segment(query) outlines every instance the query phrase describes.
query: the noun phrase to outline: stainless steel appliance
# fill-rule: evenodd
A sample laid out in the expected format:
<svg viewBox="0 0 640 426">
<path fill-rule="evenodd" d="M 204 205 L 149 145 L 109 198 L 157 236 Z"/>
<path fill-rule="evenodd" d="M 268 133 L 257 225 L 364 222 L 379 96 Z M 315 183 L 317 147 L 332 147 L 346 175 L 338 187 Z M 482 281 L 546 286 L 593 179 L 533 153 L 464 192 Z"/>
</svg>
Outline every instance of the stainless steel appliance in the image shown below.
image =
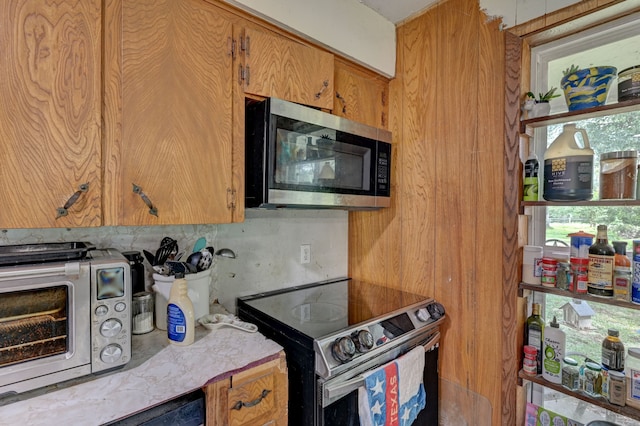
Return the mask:
<svg viewBox="0 0 640 426">
<path fill-rule="evenodd" d="M 304 106 L 274 98 L 249 103 L 246 108 L 245 143 L 245 207 L 282 207 L 360 209 L 375 209 L 390 206 L 391 135 L 389 131 L 368 126 Z"/>
<path fill-rule="evenodd" d="M 113 249 L 97 250 L 89 243 L 52 243 L 46 244 L 0 246 L 0 396 L 18 393 L 126 365 L 131 357 L 131 290 L 129 261 Z"/>
<path fill-rule="evenodd" d="M 417 346 L 423 346 L 425 351 L 425 364 L 423 379 L 427 397 L 426 407 L 420 413 L 414 425 L 434 425 L 438 423 L 438 370 L 439 326 L 446 319 L 443 306 L 430 298 L 345 278 L 342 278 L 238 298 L 238 315 L 241 319 L 258 325 L 260 332 L 282 345 L 286 353 L 289 379 L 289 425 L 359 425 L 358 404 L 358 389 L 363 383 L 363 374 L 393 360 Z"/>
</svg>

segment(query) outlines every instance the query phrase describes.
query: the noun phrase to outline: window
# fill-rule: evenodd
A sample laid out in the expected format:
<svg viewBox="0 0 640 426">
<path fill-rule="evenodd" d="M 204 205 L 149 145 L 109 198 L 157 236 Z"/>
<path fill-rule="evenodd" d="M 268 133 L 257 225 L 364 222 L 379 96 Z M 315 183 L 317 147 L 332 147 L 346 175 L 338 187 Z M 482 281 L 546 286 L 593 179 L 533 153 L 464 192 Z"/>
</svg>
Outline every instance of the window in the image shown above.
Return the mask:
<svg viewBox="0 0 640 426">
<path fill-rule="evenodd" d="M 619 71 L 640 63 L 640 15 L 636 14 L 532 49 L 531 87 L 533 93 L 546 92 L 552 87 L 558 87 L 557 93 L 561 93 L 560 82 L 564 70 L 575 64 L 581 68 L 603 65 L 614 65 Z M 640 239 L 640 207 L 636 206 L 573 206 L 533 207 L 529 230 L 529 242 L 542 247 L 547 241 L 556 240 L 569 244 L 568 234 L 581 231 L 595 234 L 597 224 L 607 224 L 609 241 L 627 241 L 627 255 L 631 253 L 632 239 Z M 571 298 L 541 293 L 535 293 L 534 300 L 543 304 L 543 318 L 548 325 L 555 315 L 567 337 L 566 351 L 580 362 L 588 357 L 600 363 L 602 341 L 610 328 L 618 329 L 625 347 L 640 347 L 640 311 L 596 303 L 588 303 L 593 312 L 590 323 L 579 326 L 563 317 Z M 599 199 L 600 155 L 608 151 L 640 150 L 640 110 L 627 113 L 576 121 L 576 127 L 585 129 L 594 154 L 593 180 L 594 200 Z M 637 420 L 628 419 L 542 386 L 535 385 L 529 398 L 532 402 L 585 424 L 589 421 L 604 418 L 622 425 L 638 424 Z M 563 125 L 552 125 L 536 131 L 532 147 L 540 162 L 540 187 L 539 200 L 542 200 L 543 158 L 546 149 L 562 131 Z M 567 106 L 563 96 L 551 100 L 551 114 L 566 112 Z M 613 80 L 606 103 L 617 103 L 617 79 Z"/>
</svg>

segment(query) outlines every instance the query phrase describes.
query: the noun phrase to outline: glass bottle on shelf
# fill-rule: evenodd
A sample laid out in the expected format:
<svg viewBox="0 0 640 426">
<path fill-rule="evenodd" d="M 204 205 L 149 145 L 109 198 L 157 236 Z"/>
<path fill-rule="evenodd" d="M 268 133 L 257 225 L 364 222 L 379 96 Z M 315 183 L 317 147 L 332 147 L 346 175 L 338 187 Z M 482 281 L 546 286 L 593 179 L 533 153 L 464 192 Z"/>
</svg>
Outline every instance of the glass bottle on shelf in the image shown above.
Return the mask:
<svg viewBox="0 0 640 426">
<path fill-rule="evenodd" d="M 598 225 L 597 229 L 596 240 L 589 248 L 588 289 L 588 293 L 596 296 L 609 297 L 613 297 L 614 293 L 613 288 L 613 278 L 614 260 L 615 252 L 612 246 L 608 244 L 607 229 L 607 225 Z"/>
<path fill-rule="evenodd" d="M 542 373 L 542 347 L 543 335 L 545 324 L 540 315 L 541 307 L 539 303 L 532 303 L 532 314 L 527 319 L 525 329 L 525 345 L 529 345 L 535 347 L 537 350 L 537 366 L 536 370 L 538 375 Z"/>
<path fill-rule="evenodd" d="M 538 190 L 539 186 L 538 181 L 538 177 L 539 163 L 537 157 L 534 152 L 531 152 L 524 165 L 523 192 L 523 201 L 538 201 Z"/>
<path fill-rule="evenodd" d="M 614 274 L 613 278 L 614 298 L 618 300 L 630 301 L 632 277 L 631 261 L 626 254 L 626 248 L 627 242 L 623 241 L 614 241 L 612 243 L 615 252 L 614 263 Z"/>
<path fill-rule="evenodd" d="M 608 336 L 603 340 L 601 354 L 601 365 L 608 370 L 612 370 L 622 372 L 624 372 L 625 350 L 624 345 L 619 337 L 619 331 L 614 329 L 608 329 Z"/>
</svg>

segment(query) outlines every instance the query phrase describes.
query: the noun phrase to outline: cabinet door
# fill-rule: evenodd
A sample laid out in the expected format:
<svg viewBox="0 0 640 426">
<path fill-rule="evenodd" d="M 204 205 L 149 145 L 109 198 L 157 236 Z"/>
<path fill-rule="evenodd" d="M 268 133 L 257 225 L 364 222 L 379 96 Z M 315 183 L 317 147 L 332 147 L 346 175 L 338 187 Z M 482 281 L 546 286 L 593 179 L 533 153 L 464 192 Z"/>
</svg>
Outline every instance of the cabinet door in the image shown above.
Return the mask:
<svg viewBox="0 0 640 426">
<path fill-rule="evenodd" d="M 388 81 L 382 77 L 366 71 L 345 62 L 335 59 L 335 93 L 333 113 L 337 115 L 375 127 L 386 128 L 388 124 Z"/>
<path fill-rule="evenodd" d="M 134 225 L 222 223 L 231 221 L 230 193 L 232 186 L 232 90 L 231 23 L 220 16 L 216 7 L 202 0 L 110 0 L 107 18 L 106 63 L 108 70 L 105 85 L 107 93 L 105 120 L 109 122 L 109 132 L 106 136 L 107 164 L 105 200 L 107 221 L 114 225 Z"/>
<path fill-rule="evenodd" d="M 243 82 L 245 93 L 268 97 L 275 97 L 302 104 L 328 109 L 333 109 L 334 69 L 334 59 L 332 54 L 320 50 L 263 30 L 248 26 L 244 32 L 244 39 L 241 44 L 244 59 L 245 75 Z"/>
<path fill-rule="evenodd" d="M 248 426 L 269 424 L 275 426 L 288 424 L 287 408 L 288 404 L 288 383 L 285 355 L 282 351 L 278 358 L 236 374 L 229 379 L 222 380 L 208 385 L 205 389 L 207 426 L 225 425 L 234 426 Z"/>
<path fill-rule="evenodd" d="M 0 61 L 0 138 L 2 149 L 0 156 L 0 228 L 66 227 L 101 226 L 101 129 L 100 122 L 101 100 L 101 0 L 44 2 L 40 0 L 5 0 L 0 7 L 0 43 L 2 54 Z M 66 204 L 70 207 L 61 216 L 56 210 Z"/>
</svg>

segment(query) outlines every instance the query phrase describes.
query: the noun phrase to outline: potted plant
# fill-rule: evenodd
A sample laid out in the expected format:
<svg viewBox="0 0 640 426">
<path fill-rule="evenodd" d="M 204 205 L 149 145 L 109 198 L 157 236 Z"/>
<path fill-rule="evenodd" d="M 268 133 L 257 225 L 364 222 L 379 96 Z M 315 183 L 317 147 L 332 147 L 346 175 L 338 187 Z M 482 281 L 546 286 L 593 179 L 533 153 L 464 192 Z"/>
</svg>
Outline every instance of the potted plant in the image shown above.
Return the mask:
<svg viewBox="0 0 640 426">
<path fill-rule="evenodd" d="M 566 69 L 560 83 L 563 90 L 569 111 L 574 111 L 604 105 L 606 100 L 609 88 L 613 78 L 617 76 L 617 69 L 612 66 L 597 66 L 581 69 L 576 65 L 572 65 Z"/>
<path fill-rule="evenodd" d="M 524 110 L 528 111 L 528 118 L 534 118 L 549 115 L 550 111 L 550 106 L 549 101 L 554 98 L 561 96 L 555 93 L 558 87 L 553 87 L 543 94 L 539 92 L 537 100 L 532 92 L 527 92 L 524 106 Z"/>
</svg>

